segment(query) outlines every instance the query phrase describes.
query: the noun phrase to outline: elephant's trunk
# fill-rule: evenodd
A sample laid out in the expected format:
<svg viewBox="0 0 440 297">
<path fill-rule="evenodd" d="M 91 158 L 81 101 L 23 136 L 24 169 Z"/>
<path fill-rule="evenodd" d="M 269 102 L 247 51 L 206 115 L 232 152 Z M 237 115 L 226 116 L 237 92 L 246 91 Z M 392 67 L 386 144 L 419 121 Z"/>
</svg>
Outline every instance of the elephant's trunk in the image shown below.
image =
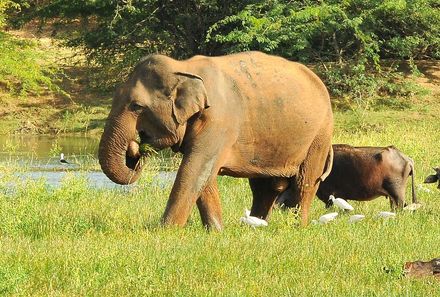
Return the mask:
<svg viewBox="0 0 440 297">
<path fill-rule="evenodd" d="M 103 135 L 102 135 L 99 146 L 99 162 L 103 171 L 109 179 L 116 183 L 125 185 L 135 182 L 139 177 L 142 169 L 139 163 L 140 157 L 139 152 L 133 152 L 133 147 L 138 147 L 132 143 L 135 142 L 136 134 L 136 122 L 130 115 L 113 117 L 111 114 L 107 120 Z"/>
</svg>

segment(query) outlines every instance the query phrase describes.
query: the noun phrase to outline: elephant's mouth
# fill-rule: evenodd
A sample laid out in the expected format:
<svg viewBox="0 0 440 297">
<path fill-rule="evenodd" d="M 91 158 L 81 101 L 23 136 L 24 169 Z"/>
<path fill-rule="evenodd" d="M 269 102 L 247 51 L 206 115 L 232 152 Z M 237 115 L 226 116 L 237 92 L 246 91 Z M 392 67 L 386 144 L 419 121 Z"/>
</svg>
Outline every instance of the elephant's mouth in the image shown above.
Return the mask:
<svg viewBox="0 0 440 297">
<path fill-rule="evenodd" d="M 174 146 L 173 145 L 177 142 L 172 139 L 174 137 L 169 137 L 155 138 L 149 135 L 146 132 L 142 131 L 138 131 L 141 145 L 146 144 L 152 147 L 155 151 L 159 151 L 168 147 Z"/>
<path fill-rule="evenodd" d="M 141 169 L 142 169 L 143 165 L 142 158 L 143 157 L 139 149 L 139 143 L 135 140 L 131 140 L 128 145 L 125 155 L 125 162 L 126 166 L 132 170 L 137 171 Z"/>
<path fill-rule="evenodd" d="M 142 169 L 145 163 L 145 158 L 149 156 L 166 147 L 161 139 L 156 139 L 154 140 L 145 133 L 140 131 L 138 140 L 133 140 L 129 141 L 126 151 L 125 156 L 125 165 L 130 169 L 134 171 L 138 171 Z"/>
<path fill-rule="evenodd" d="M 126 155 L 125 162 L 127 167 L 133 170 L 137 170 L 141 169 L 143 164 L 141 164 L 141 157 L 133 157 L 128 155 L 128 152 Z"/>
</svg>

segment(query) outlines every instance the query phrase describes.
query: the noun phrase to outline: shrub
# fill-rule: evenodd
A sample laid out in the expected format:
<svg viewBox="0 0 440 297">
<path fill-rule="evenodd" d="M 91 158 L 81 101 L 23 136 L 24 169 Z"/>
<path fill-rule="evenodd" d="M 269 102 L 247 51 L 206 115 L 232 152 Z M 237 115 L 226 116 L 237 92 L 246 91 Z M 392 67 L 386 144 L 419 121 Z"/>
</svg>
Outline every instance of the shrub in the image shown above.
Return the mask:
<svg viewBox="0 0 440 297">
<path fill-rule="evenodd" d="M 30 92 L 35 93 L 39 93 L 44 90 L 57 91 L 61 91 L 59 87 L 55 84 L 59 70 L 54 64 L 48 63 L 48 53 L 42 51 L 38 49 L 36 42 L 20 39 L 0 31 L 0 86 L 10 92 L 17 93 L 21 95 L 25 95 Z"/>
<path fill-rule="evenodd" d="M 321 1 L 261 1 L 247 6 L 237 14 L 227 17 L 211 26 L 207 35 L 207 41 L 221 43 L 225 53 L 251 49 L 264 51 L 307 63 L 317 64 L 316 69 L 326 83 L 333 95 L 337 97 L 349 97 L 352 103 L 361 103 L 372 98 L 382 98 L 386 90 L 394 90 L 387 95 L 397 96 L 408 96 L 414 93 L 407 91 L 401 81 L 402 76 L 394 69 L 383 70 L 380 59 L 401 59 L 440 58 L 440 7 L 436 1 L 426 0 L 417 0 L 411 1 L 397 0 L 379 1 L 375 0 Z"/>
<path fill-rule="evenodd" d="M 122 79 L 130 69 L 142 56 L 152 53 L 162 53 L 178 58 L 186 58 L 196 54 L 217 55 L 246 50 L 258 50 L 314 65 L 334 96 L 348 98 L 353 103 L 360 102 L 372 97 L 383 98 L 384 91 L 388 89 L 401 96 L 408 96 L 414 92 L 396 91 L 403 86 L 395 69 L 384 69 L 381 61 L 385 59 L 406 60 L 440 58 L 440 7 L 437 0 L 330 0 L 326 1 L 314 0 L 254 0 L 250 1 L 238 0 L 217 1 L 213 0 L 163 1 L 152 0 L 134 1 L 74 1 L 68 0 L 44 1 L 16 0 L 23 6 L 25 2 L 28 6 L 15 19 L 15 23 L 37 16 L 44 20 L 53 19 L 63 24 L 71 22 L 81 23 L 68 37 L 68 45 L 83 48 L 94 73 L 96 85 L 110 87 Z"/>
</svg>

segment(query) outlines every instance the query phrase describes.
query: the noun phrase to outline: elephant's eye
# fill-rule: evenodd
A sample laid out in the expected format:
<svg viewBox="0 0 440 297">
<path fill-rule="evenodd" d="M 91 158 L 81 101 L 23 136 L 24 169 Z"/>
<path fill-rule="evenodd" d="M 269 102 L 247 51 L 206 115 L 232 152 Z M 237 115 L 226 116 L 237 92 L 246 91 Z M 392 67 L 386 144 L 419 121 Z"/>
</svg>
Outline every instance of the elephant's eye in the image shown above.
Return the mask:
<svg viewBox="0 0 440 297">
<path fill-rule="evenodd" d="M 134 102 L 133 101 L 130 105 L 130 107 L 129 107 L 131 111 L 138 113 L 141 113 L 143 111 L 144 107 Z"/>
</svg>

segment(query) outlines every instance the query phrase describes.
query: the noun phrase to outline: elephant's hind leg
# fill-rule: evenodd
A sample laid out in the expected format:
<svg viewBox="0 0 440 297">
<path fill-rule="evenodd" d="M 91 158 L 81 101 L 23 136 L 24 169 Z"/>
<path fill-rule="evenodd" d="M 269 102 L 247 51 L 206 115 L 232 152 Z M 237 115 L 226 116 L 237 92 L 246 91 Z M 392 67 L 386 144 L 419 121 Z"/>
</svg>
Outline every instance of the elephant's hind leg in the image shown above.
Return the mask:
<svg viewBox="0 0 440 297">
<path fill-rule="evenodd" d="M 202 222 L 203 225 L 209 230 L 213 229 L 220 231 L 222 230 L 222 215 L 219 194 L 216 181 L 215 180 L 206 187 L 200 196 L 197 201 L 197 206 L 199 210 Z"/>
<path fill-rule="evenodd" d="M 269 177 L 271 178 L 250 178 L 249 181 L 252 193 L 253 193 L 253 202 L 251 210 L 251 216 L 253 216 L 264 219 L 266 220 L 269 213 L 273 206 L 275 200 L 279 194 L 285 191 L 288 186 L 289 182 L 287 178 Z"/>
<path fill-rule="evenodd" d="M 301 214 L 301 225 L 304 226 L 308 224 L 308 214 L 310 206 L 319 186 L 319 177 L 323 174 L 324 168 L 328 154 L 331 145 L 330 140 L 324 141 L 323 137 L 317 137 L 312 144 L 304 161 L 301 165 L 299 174 L 296 177 L 296 184 L 297 190 L 295 194 L 299 196 L 293 199 L 300 202 L 299 203 Z"/>
</svg>

